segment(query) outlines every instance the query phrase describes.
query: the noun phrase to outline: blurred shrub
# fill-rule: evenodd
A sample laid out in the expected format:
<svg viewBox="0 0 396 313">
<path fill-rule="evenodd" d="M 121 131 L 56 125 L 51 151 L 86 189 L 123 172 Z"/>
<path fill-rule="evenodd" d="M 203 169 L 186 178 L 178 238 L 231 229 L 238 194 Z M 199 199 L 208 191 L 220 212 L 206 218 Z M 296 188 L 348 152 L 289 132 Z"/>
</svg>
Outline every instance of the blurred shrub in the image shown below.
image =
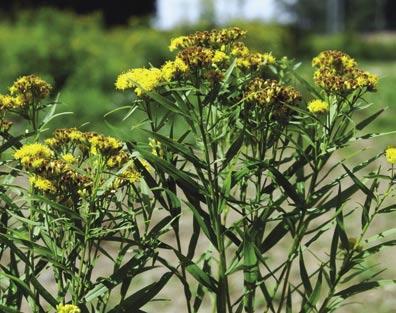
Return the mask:
<svg viewBox="0 0 396 313">
<path fill-rule="evenodd" d="M 120 105 L 128 104 L 131 100 L 115 94 L 114 81 L 117 75 L 131 67 L 149 66 L 149 61 L 154 66 L 158 66 L 171 56 L 167 48 L 170 38 L 197 30 L 211 29 L 214 25 L 204 24 L 178 28 L 170 32 L 160 32 L 149 27 L 147 20 L 132 20 L 128 26 L 109 29 L 105 29 L 100 15 L 78 16 L 73 13 L 46 8 L 35 11 L 21 12 L 15 20 L 0 20 L 0 62 L 4 65 L 0 73 L 1 86 L 7 86 L 18 76 L 34 73 L 39 74 L 54 84 L 56 91 L 61 91 L 61 111 L 71 111 L 75 113 L 74 118 L 66 117 L 63 126 L 78 126 L 85 122 L 91 122 L 90 128 L 101 131 L 104 126 L 102 115 Z M 258 22 L 249 23 L 236 21 L 232 25 L 238 25 L 248 31 L 247 42 L 251 49 L 273 51 L 274 55 L 292 54 L 294 45 L 292 33 L 286 27 L 274 25 L 264 25 Z"/>
<path fill-rule="evenodd" d="M 114 87 L 114 80 L 119 72 L 127 70 L 129 66 L 141 66 L 146 65 L 149 58 L 155 66 L 160 64 L 170 55 L 166 48 L 171 35 L 158 32 L 146 27 L 139 27 L 133 26 L 108 30 L 103 28 L 101 18 L 98 14 L 83 17 L 68 13 L 45 8 L 38 11 L 32 11 L 22 12 L 15 21 L 0 21 L 0 62 L 5 65 L 0 72 L 0 81 L 2 86 L 6 86 L 18 76 L 36 72 L 54 83 L 56 91 L 61 91 L 62 110 L 75 112 L 75 118 L 65 120 L 65 125 L 77 125 L 87 121 L 95 122 L 103 119 L 103 114 L 114 107 L 114 102 L 123 102 L 119 95 L 115 98 Z M 103 124 L 95 123 L 92 128 L 101 129 Z"/>
<path fill-rule="evenodd" d="M 294 38 L 293 33 L 291 29 L 285 26 L 273 24 L 263 24 L 259 22 L 236 22 L 231 25 L 237 25 L 248 32 L 245 41 L 249 47 L 254 50 L 263 51 L 272 51 L 274 55 L 279 57 L 285 55 L 289 55 L 293 56 L 296 52 Z"/>
<path fill-rule="evenodd" d="M 312 35 L 307 38 L 301 48 L 302 48 L 301 54 L 305 55 L 305 57 L 311 57 L 321 51 L 331 49 L 344 51 L 352 55 L 356 58 L 370 60 L 396 60 L 396 39 L 395 35 L 378 34 L 368 35 L 347 34 L 325 35 L 317 35 Z"/>
</svg>

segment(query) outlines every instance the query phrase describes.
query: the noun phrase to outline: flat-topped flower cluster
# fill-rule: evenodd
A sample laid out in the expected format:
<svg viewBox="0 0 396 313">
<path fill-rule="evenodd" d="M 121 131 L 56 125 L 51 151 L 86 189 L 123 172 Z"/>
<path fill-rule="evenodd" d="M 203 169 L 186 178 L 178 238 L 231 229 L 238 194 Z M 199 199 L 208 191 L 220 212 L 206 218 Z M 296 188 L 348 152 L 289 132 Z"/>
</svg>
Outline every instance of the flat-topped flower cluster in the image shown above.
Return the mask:
<svg viewBox="0 0 396 313">
<path fill-rule="evenodd" d="M 172 39 L 170 46 L 170 51 L 177 51 L 175 59 L 167 62 L 160 68 L 142 68 L 132 69 L 119 75 L 116 84 L 116 89 L 123 90 L 133 88 L 137 96 L 142 96 L 146 93 L 174 80 L 189 79 L 196 77 L 197 73 L 206 78 L 211 78 L 217 81 L 222 78 L 232 62 L 235 60 L 239 69 L 246 71 L 256 69 L 269 64 L 274 64 L 276 60 L 271 53 L 266 53 L 252 52 L 243 42 L 238 41 L 247 33 L 235 27 L 228 29 L 198 32 L 188 36 L 183 36 Z"/>
<path fill-rule="evenodd" d="M 45 144 L 39 143 L 26 144 L 16 151 L 14 156 L 29 174 L 31 185 L 37 190 L 56 197 L 60 201 L 64 202 L 70 199 L 78 201 L 80 197 L 90 195 L 94 185 L 103 185 L 113 174 L 114 178 L 108 188 L 107 192 L 117 189 L 127 184 L 132 184 L 141 180 L 141 174 L 134 164 L 135 157 L 127 151 L 123 143 L 114 137 L 106 136 L 93 132 L 83 132 L 73 128 L 57 129 L 51 138 L 45 139 Z"/>
</svg>

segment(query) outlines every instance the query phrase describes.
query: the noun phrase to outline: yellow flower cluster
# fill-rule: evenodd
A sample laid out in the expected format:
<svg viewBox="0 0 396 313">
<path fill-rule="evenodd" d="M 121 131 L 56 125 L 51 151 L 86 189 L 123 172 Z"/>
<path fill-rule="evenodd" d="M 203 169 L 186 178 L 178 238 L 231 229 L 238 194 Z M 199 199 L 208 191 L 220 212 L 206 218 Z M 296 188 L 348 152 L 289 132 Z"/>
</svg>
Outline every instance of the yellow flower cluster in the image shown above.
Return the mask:
<svg viewBox="0 0 396 313">
<path fill-rule="evenodd" d="M 293 104 L 302 97 L 293 87 L 283 85 L 277 81 L 269 79 L 255 78 L 250 83 L 247 88 L 246 96 L 245 97 L 248 102 L 261 105 L 270 105 L 275 103 L 288 104 Z"/>
<path fill-rule="evenodd" d="M 65 304 L 61 304 L 56 307 L 57 311 L 57 313 L 81 313 L 80 308 L 79 310 L 78 306 L 72 304 L 68 304 L 64 305 Z"/>
<path fill-rule="evenodd" d="M 119 75 L 116 81 L 115 85 L 117 90 L 123 90 L 133 88 L 136 95 L 141 96 L 148 92 L 153 90 L 165 82 L 169 82 L 177 76 L 188 71 L 188 67 L 181 58 L 177 58 L 173 61 L 168 61 L 159 69 L 154 67 L 149 69 L 144 68 L 140 68 L 132 69 L 126 72 Z"/>
<path fill-rule="evenodd" d="M 123 90 L 133 88 L 137 96 L 142 96 L 145 92 L 149 92 L 155 89 L 162 81 L 163 76 L 161 70 L 157 68 L 152 68 L 148 69 L 144 68 L 137 68 L 128 71 L 118 76 L 116 83 L 115 82 L 116 89 Z"/>
<path fill-rule="evenodd" d="M 237 42 L 228 47 L 224 45 L 219 50 L 204 46 L 190 46 L 180 51 L 178 57 L 184 61 L 188 66 L 190 68 L 201 68 L 210 67 L 219 68 L 219 64 L 224 63 L 223 69 L 227 69 L 229 65 L 226 61 L 236 58 L 237 66 L 242 69 L 256 69 L 261 66 L 269 64 L 274 64 L 276 60 L 271 53 L 266 53 L 250 52 L 248 48 L 241 42 Z"/>
<path fill-rule="evenodd" d="M 61 154 L 61 159 L 67 163 L 69 164 L 73 164 L 77 162 L 77 158 L 72 154 L 70 153 L 66 153 L 62 155 Z"/>
<path fill-rule="evenodd" d="M 188 71 L 188 67 L 181 58 L 177 58 L 173 61 L 168 61 L 161 67 L 162 77 L 165 81 L 169 82 L 173 80 L 176 75 L 184 73 Z"/>
<path fill-rule="evenodd" d="M 220 47 L 234 42 L 244 36 L 245 36 L 246 32 L 237 27 L 232 27 L 218 30 L 206 31 L 197 32 L 191 35 L 187 36 L 182 36 L 172 39 L 169 48 L 171 52 L 178 49 L 183 49 L 194 46 L 209 47 Z"/>
<path fill-rule="evenodd" d="M 48 146 L 38 143 L 34 143 L 32 144 L 27 144 L 23 146 L 15 152 L 14 157 L 15 159 L 19 160 L 24 167 L 28 167 L 35 168 L 41 167 L 45 162 L 45 160 L 49 159 L 55 154 Z"/>
<path fill-rule="evenodd" d="M 123 186 L 127 183 L 134 183 L 140 180 L 141 174 L 134 166 L 135 158 L 124 148 L 124 144 L 114 137 L 106 136 L 93 132 L 82 132 L 75 128 L 68 128 L 66 129 L 58 129 L 54 132 L 53 137 L 49 138 L 45 141 L 46 145 L 39 143 L 27 144 L 23 146 L 15 152 L 14 156 L 29 173 L 31 177 L 30 182 L 33 187 L 45 193 L 56 195 L 58 199 L 71 198 L 77 200 L 82 193 L 89 194 L 94 180 L 96 181 L 95 174 L 99 167 L 102 169 L 102 176 L 98 179 L 105 181 L 109 175 L 119 175 L 113 188 L 119 188 Z M 132 161 L 125 169 L 125 163 Z"/>
<path fill-rule="evenodd" d="M 34 175 L 29 178 L 29 181 L 32 187 L 36 188 L 44 192 L 48 192 L 52 193 L 56 192 L 56 188 L 53 183 L 49 180 L 43 177 Z"/>
<path fill-rule="evenodd" d="M 55 194 L 55 193 L 68 192 L 72 186 L 76 188 L 83 186 L 86 187 L 89 183 L 89 179 L 81 175 L 72 169 L 67 162 L 62 159 L 57 159 L 54 151 L 47 146 L 40 143 L 33 143 L 24 145 L 14 153 L 14 158 L 20 161 L 21 165 L 31 174 L 30 181 L 31 186 L 43 192 Z"/>
<path fill-rule="evenodd" d="M 310 112 L 315 114 L 320 113 L 324 113 L 328 111 L 329 110 L 329 106 L 328 103 L 319 99 L 316 99 L 309 102 L 307 107 L 309 111 Z"/>
<path fill-rule="evenodd" d="M 215 50 L 212 59 L 212 63 L 215 64 L 221 63 L 228 60 L 229 58 L 229 56 L 225 53 L 224 52 L 219 50 Z"/>
<path fill-rule="evenodd" d="M 127 168 L 121 175 L 121 181 L 125 180 L 132 184 L 140 181 L 142 176 L 141 173 L 133 168 Z"/>
<path fill-rule="evenodd" d="M 75 128 L 60 128 L 55 130 L 52 137 L 45 140 L 45 143 L 52 148 L 57 148 L 61 146 L 62 145 L 70 143 L 73 144 L 80 144 L 85 142 L 86 140 L 84 133 L 80 131 Z"/>
<path fill-rule="evenodd" d="M 24 103 L 20 97 L 15 97 L 8 95 L 0 95 L 0 109 L 3 110 L 11 110 L 16 109 L 23 106 Z"/>
<path fill-rule="evenodd" d="M 396 147 L 390 147 L 385 150 L 385 152 L 386 158 L 389 163 L 394 164 L 396 163 Z"/>
<path fill-rule="evenodd" d="M 236 42 L 231 48 L 231 55 L 236 57 L 238 67 L 245 69 L 257 68 L 260 66 L 270 64 L 274 64 L 276 61 L 275 57 L 270 53 L 265 53 L 251 52 L 245 44 L 241 42 Z"/>
<path fill-rule="evenodd" d="M 35 102 L 38 102 L 47 97 L 52 89 L 51 85 L 37 76 L 33 75 L 29 75 L 27 76 L 23 76 L 17 79 L 12 85 L 9 89 L 9 94 L 5 95 L 0 95 L 0 110 L 12 110 L 24 108 L 30 105 Z"/>
<path fill-rule="evenodd" d="M 209 48 L 198 46 L 193 46 L 183 49 L 178 55 L 178 57 L 190 68 L 200 68 L 208 66 L 215 62 L 212 61 L 214 57 L 215 53 L 215 51 Z"/>
<path fill-rule="evenodd" d="M 181 36 L 171 39 L 170 46 L 169 44 L 169 49 L 171 52 L 174 51 L 178 49 L 185 48 L 189 46 L 193 45 L 193 41 L 187 36 Z"/>
<path fill-rule="evenodd" d="M 283 85 L 278 81 L 269 79 L 255 78 L 248 84 L 245 94 L 245 99 L 248 104 L 259 105 L 263 106 L 267 111 L 271 111 L 274 117 L 284 119 L 289 115 L 290 111 L 287 105 L 293 106 L 302 98 L 299 92 L 290 86 Z"/>
<path fill-rule="evenodd" d="M 275 58 L 269 53 L 265 53 L 251 52 L 243 43 L 238 41 L 246 32 L 236 27 L 217 30 L 198 32 L 188 36 L 182 36 L 172 39 L 170 45 L 171 51 L 178 50 L 175 60 L 168 61 L 159 68 L 140 68 L 132 69 L 119 75 L 115 83 L 116 89 L 122 90 L 129 89 L 133 89 L 136 95 L 140 97 L 151 91 L 167 84 L 175 80 L 190 79 L 189 74 L 196 75 L 197 73 L 201 75 L 203 79 L 212 83 L 217 83 L 223 78 L 226 71 L 235 59 L 237 65 L 240 70 L 255 70 L 262 66 L 276 63 Z"/>
<path fill-rule="evenodd" d="M 378 81 L 378 77 L 371 73 L 362 70 L 357 67 L 357 62 L 347 54 L 339 51 L 330 50 L 321 52 L 319 55 L 312 60 L 312 64 L 315 69 L 314 78 L 316 84 L 327 91 L 339 94 L 346 94 L 358 89 L 366 89 L 369 91 L 375 91 Z"/>
<path fill-rule="evenodd" d="M 35 75 L 30 75 L 26 76 L 23 76 L 16 80 L 13 84 L 9 89 L 11 95 L 15 97 L 20 97 L 25 104 L 30 104 L 35 101 L 40 101 L 48 96 L 52 88 L 47 82 L 43 80 L 39 77 Z"/>
<path fill-rule="evenodd" d="M 90 152 L 94 155 L 100 154 L 105 155 L 113 155 L 114 153 L 118 153 L 122 147 L 122 142 L 117 139 L 113 137 L 100 135 L 100 134 L 89 132 L 91 133 L 85 133 L 85 135 L 89 144 L 90 148 Z"/>
<path fill-rule="evenodd" d="M 71 148 L 78 145 L 80 149 L 93 155 L 101 154 L 106 156 L 118 152 L 123 146 L 122 142 L 115 138 L 110 136 L 104 136 L 100 134 L 93 132 L 82 132 L 74 128 L 61 128 L 54 131 L 53 137 L 46 139 L 45 143 L 52 148 L 57 149 L 63 146 L 68 146 L 66 147 Z M 75 159 L 70 158 L 70 155 L 64 155 L 68 160 L 65 159 L 65 161 L 74 163 Z"/>
</svg>

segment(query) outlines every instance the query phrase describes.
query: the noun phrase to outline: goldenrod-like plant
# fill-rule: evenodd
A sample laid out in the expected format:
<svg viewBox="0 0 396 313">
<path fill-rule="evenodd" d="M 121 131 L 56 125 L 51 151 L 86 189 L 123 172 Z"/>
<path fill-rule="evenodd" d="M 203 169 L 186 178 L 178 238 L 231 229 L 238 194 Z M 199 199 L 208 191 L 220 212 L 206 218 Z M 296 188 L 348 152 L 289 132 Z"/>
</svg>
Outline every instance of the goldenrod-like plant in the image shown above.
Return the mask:
<svg viewBox="0 0 396 313">
<path fill-rule="evenodd" d="M 168 210 L 175 219 L 173 226 L 177 244 L 165 248 L 173 250 L 180 264 L 170 270 L 177 273 L 185 292 L 188 312 L 198 312 L 205 296 L 213 295 L 215 312 L 332 312 L 345 298 L 387 282 L 371 280 L 370 269 L 364 262 L 367 257 L 392 242 L 378 243 L 380 235 L 368 238 L 366 233 L 377 215 L 391 211 L 393 206 L 382 208 L 392 193 L 393 167 L 367 171 L 367 167 L 382 156 L 381 152 L 352 167 L 337 152 L 357 141 L 365 140 L 381 134 L 360 134 L 383 110 L 356 122 L 356 115 L 370 106 L 364 100 L 365 93 L 376 91 L 378 77 L 359 68 L 357 62 L 346 53 L 326 50 L 313 59 L 315 87 L 308 84 L 295 71 L 296 67 L 286 58 L 276 59 L 269 53 L 252 52 L 240 41 L 245 32 L 237 28 L 209 31 L 173 39 L 169 47 L 177 56 L 160 68 L 134 69 L 120 75 L 115 83 L 118 90 L 132 89 L 137 97 L 136 106 L 144 112 L 150 126 L 149 135 L 158 142 L 162 155 L 150 153 L 142 144 L 133 145 L 155 168 L 154 175 L 148 178 L 178 198 L 177 208 Z M 178 223 L 187 209 L 193 213 L 193 229 L 183 229 Z M 205 238 L 215 252 L 197 250 L 197 242 Z M 325 235 L 332 236 L 331 242 L 323 248 L 314 245 Z M 345 217 L 361 215 L 360 232 L 355 228 L 357 224 Z M 184 249 L 179 239 L 190 233 L 188 249 Z M 297 82 L 307 95 L 304 99 L 292 82 Z M 388 161 L 392 162 L 392 148 L 387 150 Z M 273 250 L 278 254 L 280 249 L 282 257 L 273 258 Z M 161 109 L 167 111 L 163 116 L 156 113 Z M 304 260 L 311 256 L 309 266 Z"/>
<path fill-rule="evenodd" d="M 381 272 L 365 261 L 386 246 L 393 246 L 395 242 L 386 238 L 395 231 L 387 229 L 375 235 L 370 232 L 377 216 L 393 212 L 395 148 L 389 147 L 354 164 L 347 147 L 382 134 L 362 133 L 365 128 L 382 113 L 383 109 L 364 117 L 362 113 L 371 106 L 363 100 L 366 93 L 376 91 L 378 77 L 361 69 L 353 58 L 339 51 L 324 51 L 313 59 L 315 85 L 311 85 L 298 75 L 296 65 L 286 58 L 276 58 L 270 53 L 252 51 L 242 42 L 245 32 L 236 27 L 174 38 L 169 45 L 176 57 L 159 68 L 152 67 L 133 69 L 120 74 L 115 83 L 117 89 L 133 93 L 134 101 L 122 123 L 137 112 L 144 119 L 138 123 L 149 139 L 124 142 L 116 138 L 75 128 L 56 130 L 50 138 L 41 139 L 45 124 L 55 116 L 54 109 L 42 104 L 52 88 L 35 76 L 20 78 L 10 90 L 10 94 L 1 98 L 2 152 L 13 152 L 3 157 L 1 200 L 4 204 L 0 233 L 2 268 L 0 286 L 0 308 L 6 312 L 19 312 L 24 305 L 34 312 L 143 312 L 173 278 L 174 298 L 184 292 L 186 312 L 250 313 L 257 312 L 314 312 L 325 313 L 335 311 L 345 300 L 356 294 L 395 281 L 378 278 Z M 15 113 L 30 121 L 31 136 L 12 136 L 4 114 Z M 158 279 L 142 287 L 140 278 L 153 269 L 160 273 Z M 53 279 L 55 292 L 48 292 L 42 277 L 44 273 Z M 103 261 L 111 264 L 102 275 L 100 265 Z M 25 183 L 11 183 L 18 175 L 24 178 Z M 40 111 L 50 111 L 41 124 Z M 377 165 L 383 159 L 388 165 Z"/>
</svg>

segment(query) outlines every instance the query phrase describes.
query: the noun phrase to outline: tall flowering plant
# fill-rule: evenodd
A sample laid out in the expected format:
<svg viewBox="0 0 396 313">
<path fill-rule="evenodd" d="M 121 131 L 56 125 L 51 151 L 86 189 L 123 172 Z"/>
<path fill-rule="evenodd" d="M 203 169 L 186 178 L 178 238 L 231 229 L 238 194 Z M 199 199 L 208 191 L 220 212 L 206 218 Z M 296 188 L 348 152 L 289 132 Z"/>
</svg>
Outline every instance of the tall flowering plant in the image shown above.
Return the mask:
<svg viewBox="0 0 396 313">
<path fill-rule="evenodd" d="M 55 105 L 47 101 L 51 89 L 50 85 L 35 75 L 19 78 L 10 89 L 10 94 L 1 96 L 1 141 L 2 162 L 0 202 L 1 206 L 0 243 L 1 270 L 0 275 L 0 312 L 50 312 L 67 313 L 121 311 L 128 305 L 135 303 L 143 291 L 130 295 L 128 291 L 138 275 L 153 269 L 158 238 L 166 232 L 167 219 L 157 225 L 152 225 L 152 216 L 156 213 L 155 202 L 142 179 L 142 171 L 152 171 L 150 165 L 136 152 L 130 152 L 125 144 L 118 139 L 93 132 L 87 132 L 74 128 L 55 130 L 53 134 L 45 140 L 41 139 L 48 122 L 59 114 L 55 114 Z M 12 134 L 10 119 L 23 117 L 29 122 L 28 129 L 21 135 Z M 171 277 L 165 274 L 162 279 L 151 284 L 157 288 Z M 107 276 L 99 278 L 98 267 Z M 104 264 L 109 265 L 103 270 Z"/>
<path fill-rule="evenodd" d="M 158 68 L 152 67 L 132 69 L 119 75 L 115 84 L 117 89 L 132 93 L 134 101 L 123 121 L 134 115 L 144 118 L 139 124 L 149 140 L 123 142 L 117 138 L 75 128 L 57 130 L 45 140 L 41 138 L 47 122 L 56 116 L 54 106 L 45 102 L 51 90 L 48 84 L 36 76 L 21 77 L 11 88 L 8 95 L 1 96 L 2 180 L 0 199 L 4 203 L 0 227 L 0 309 L 6 312 L 30 311 L 67 313 L 96 312 L 143 312 L 165 304 L 159 301 L 164 297 L 174 300 L 184 293 L 185 312 L 305 312 L 333 312 L 351 296 L 395 281 L 381 279 L 381 271 L 374 271 L 366 260 L 383 248 L 396 243 L 388 238 L 395 232 L 387 229 L 374 235 L 372 231 L 378 216 L 393 212 L 395 148 L 390 147 L 355 164 L 350 160 L 347 147 L 383 134 L 363 133 L 364 129 L 382 113 L 383 109 L 361 118 L 370 105 L 364 101 L 365 93 L 376 91 L 378 77 L 361 69 L 353 58 L 339 51 L 324 51 L 313 59 L 315 85 L 309 84 L 298 75 L 296 65 L 285 57 L 278 59 L 271 54 L 252 51 L 242 42 L 245 32 L 235 27 L 174 38 L 169 45 L 176 57 Z M 20 136 L 11 135 L 9 114 L 16 114 L 30 122 L 29 131 Z M 46 288 L 45 277 L 51 277 L 53 293 Z M 374 166 L 382 160 L 389 162 L 386 166 Z"/>
<path fill-rule="evenodd" d="M 175 59 L 167 62 L 160 68 L 132 69 L 120 75 L 116 82 L 116 89 L 132 90 L 137 98 L 134 106 L 145 113 L 149 135 L 157 143 L 155 153 L 142 143 L 131 143 L 129 147 L 139 151 L 155 170 L 144 175 L 170 199 L 167 209 L 174 220 L 172 227 L 176 240 L 174 244 L 165 243 L 159 248 L 172 251 L 179 264 L 175 267 L 169 260 L 162 264 L 178 277 L 185 294 L 187 312 L 196 312 L 209 306 L 211 300 L 215 312 L 333 312 L 350 296 L 393 281 L 378 280 L 364 260 L 387 245 L 393 245 L 393 241 L 385 241 L 387 232 L 369 237 L 368 231 L 378 215 L 394 211 L 387 204 L 393 193 L 393 166 L 382 166 L 369 172 L 367 168 L 383 156 L 382 152 L 367 158 L 364 162 L 352 165 L 341 157 L 345 152 L 341 149 L 382 134 L 362 134 L 363 130 L 382 113 L 383 109 L 358 121 L 356 115 L 370 106 L 364 100 L 365 93 L 376 91 L 378 76 L 361 69 L 353 58 L 340 51 L 324 51 L 312 60 L 315 86 L 310 85 L 296 73 L 296 67 L 286 58 L 277 59 L 269 53 L 252 52 L 241 41 L 245 33 L 236 27 L 174 38 L 169 48 L 176 53 Z M 386 152 L 387 160 L 393 165 L 395 149 L 390 147 Z M 183 228 L 189 210 L 193 217 L 187 229 Z M 209 250 L 201 250 L 198 243 L 204 240 L 208 243 Z M 291 84 L 296 83 L 305 91 L 305 97 Z"/>
</svg>

